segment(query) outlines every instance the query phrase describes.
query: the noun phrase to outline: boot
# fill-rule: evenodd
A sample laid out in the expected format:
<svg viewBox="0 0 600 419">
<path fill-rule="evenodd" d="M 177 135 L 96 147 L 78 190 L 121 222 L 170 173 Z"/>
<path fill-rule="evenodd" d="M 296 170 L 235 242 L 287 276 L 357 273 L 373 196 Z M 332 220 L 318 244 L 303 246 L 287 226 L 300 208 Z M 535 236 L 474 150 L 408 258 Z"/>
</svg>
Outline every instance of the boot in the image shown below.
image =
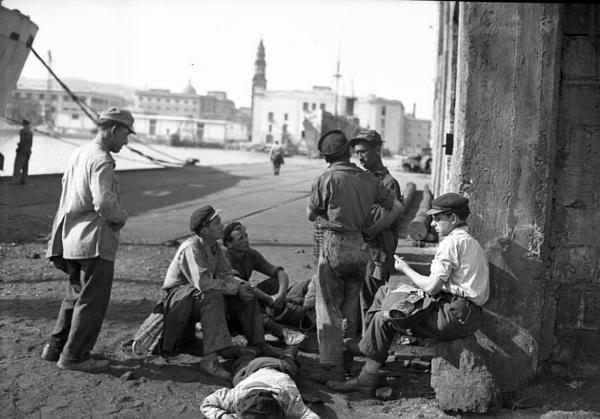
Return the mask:
<svg viewBox="0 0 600 419">
<path fill-rule="evenodd" d="M 330 380 L 334 380 L 343 381 L 345 378 L 344 368 L 342 366 L 332 365 L 321 365 L 321 370 L 313 373 L 308 378 L 319 383 L 326 384 Z"/>
<path fill-rule="evenodd" d="M 358 377 L 349 379 L 345 381 L 331 380 L 326 383 L 327 387 L 338 392 L 358 392 L 369 395 L 374 395 L 378 383 L 379 377 L 379 373 L 369 373 L 364 371 L 364 368 L 360 373 Z"/>
</svg>

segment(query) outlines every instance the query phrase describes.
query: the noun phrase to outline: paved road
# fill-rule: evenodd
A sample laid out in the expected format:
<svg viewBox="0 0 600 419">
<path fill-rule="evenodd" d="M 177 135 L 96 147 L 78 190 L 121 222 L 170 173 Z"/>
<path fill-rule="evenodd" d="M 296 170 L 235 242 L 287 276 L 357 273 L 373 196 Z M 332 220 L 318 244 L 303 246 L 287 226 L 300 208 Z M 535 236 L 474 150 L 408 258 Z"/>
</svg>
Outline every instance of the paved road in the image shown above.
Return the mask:
<svg viewBox="0 0 600 419">
<path fill-rule="evenodd" d="M 286 160 L 280 176 L 273 176 L 270 163 L 239 164 L 147 170 L 123 171 L 119 173 L 123 201 L 131 217 L 122 233 L 122 242 L 134 244 L 160 244 L 189 234 L 188 221 L 193 210 L 204 204 L 210 204 L 223 210 L 222 217 L 224 221 L 242 220 L 248 225 L 252 240 L 256 244 L 289 246 L 298 245 L 308 246 L 312 244 L 312 225 L 307 221 L 305 211 L 308 193 L 313 180 L 327 166 L 324 161 L 295 157 Z M 18 211 L 51 220 L 55 212 L 60 194 L 60 175 L 31 176 L 26 187 L 11 185 L 8 178 L 0 178 L 0 211 Z M 419 190 L 429 182 L 429 176 L 398 171 L 399 160 L 390 160 L 386 163 L 403 188 L 408 180 L 415 182 Z"/>
</svg>

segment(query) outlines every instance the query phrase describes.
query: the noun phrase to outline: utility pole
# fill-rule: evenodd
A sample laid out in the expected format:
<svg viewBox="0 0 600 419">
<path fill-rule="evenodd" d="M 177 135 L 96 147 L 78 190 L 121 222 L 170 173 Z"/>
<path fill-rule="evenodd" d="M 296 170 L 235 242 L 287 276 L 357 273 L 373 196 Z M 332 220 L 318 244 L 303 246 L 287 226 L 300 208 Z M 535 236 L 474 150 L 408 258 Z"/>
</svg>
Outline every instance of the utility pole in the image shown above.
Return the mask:
<svg viewBox="0 0 600 419">
<path fill-rule="evenodd" d="M 342 76 L 340 73 L 340 59 L 338 55 L 338 60 L 335 72 L 336 73 L 332 76 L 335 77 L 335 89 L 334 110 L 334 114 L 337 118 L 337 110 L 338 94 L 338 90 L 340 86 L 340 79 Z"/>
</svg>

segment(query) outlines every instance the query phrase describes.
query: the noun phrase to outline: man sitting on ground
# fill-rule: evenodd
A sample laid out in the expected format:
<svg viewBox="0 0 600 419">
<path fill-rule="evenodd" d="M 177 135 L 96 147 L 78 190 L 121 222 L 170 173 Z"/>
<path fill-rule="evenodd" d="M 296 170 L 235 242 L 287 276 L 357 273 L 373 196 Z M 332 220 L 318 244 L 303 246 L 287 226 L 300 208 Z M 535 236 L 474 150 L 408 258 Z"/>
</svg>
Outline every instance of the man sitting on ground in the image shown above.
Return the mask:
<svg viewBox="0 0 600 419">
<path fill-rule="evenodd" d="M 432 207 L 427 213 L 433 216 L 432 224 L 442 239 L 432 262 L 429 276 L 421 275 L 415 271 L 401 258 L 396 256 L 395 268 L 405 274 L 417 288 L 401 285 L 385 294 L 382 286 L 369 311 L 371 319 L 357 348 L 368 358 L 358 377 L 344 381 L 328 381 L 327 386 L 338 391 L 359 391 L 370 394 L 375 390 L 378 380 L 378 370 L 385 360 L 396 333 L 411 329 L 414 335 L 442 339 L 454 339 L 471 335 L 480 327 L 483 305 L 487 302 L 489 294 L 489 269 L 484 251 L 479 243 L 470 235 L 466 221 L 469 214 L 468 199 L 455 193 L 447 193 L 433 200 Z"/>
<path fill-rule="evenodd" d="M 164 327 L 161 345 L 161 353 L 171 353 L 185 345 L 185 338 L 193 339 L 195 335 L 195 322 L 201 322 L 203 334 L 203 359 L 200 365 L 201 369 L 208 374 L 220 378 L 229 379 L 231 375 L 218 364 L 218 353 L 231 352 L 232 342 L 226 319 L 226 313 L 236 317 L 249 344 L 255 347 L 266 356 L 279 356 L 279 351 L 265 343 L 260 309 L 255 297 L 254 291 L 249 284 L 235 277 L 217 241 L 223 237 L 223 226 L 219 213 L 211 206 L 207 205 L 195 211 L 190 218 L 190 228 L 195 234 L 181 244 L 168 268 L 163 285 L 166 294 L 162 301 L 164 320 Z"/>
<path fill-rule="evenodd" d="M 274 265 L 267 261 L 260 252 L 250 247 L 248 234 L 245 226 L 239 222 L 232 222 L 226 226 L 223 235 L 223 242 L 226 248 L 225 254 L 236 276 L 245 281 L 249 281 L 254 271 L 264 274 L 269 278 L 261 282 L 254 288 L 254 293 L 264 309 L 269 308 L 271 313 L 282 313 L 286 307 L 289 284 L 289 278 L 283 267 Z M 263 326 L 265 330 L 280 339 L 288 345 L 301 343 L 306 336 L 300 333 L 287 329 L 275 322 L 268 313 L 263 318 Z M 296 288 L 305 284 L 299 284 L 290 291 L 293 295 L 297 294 Z"/>
</svg>

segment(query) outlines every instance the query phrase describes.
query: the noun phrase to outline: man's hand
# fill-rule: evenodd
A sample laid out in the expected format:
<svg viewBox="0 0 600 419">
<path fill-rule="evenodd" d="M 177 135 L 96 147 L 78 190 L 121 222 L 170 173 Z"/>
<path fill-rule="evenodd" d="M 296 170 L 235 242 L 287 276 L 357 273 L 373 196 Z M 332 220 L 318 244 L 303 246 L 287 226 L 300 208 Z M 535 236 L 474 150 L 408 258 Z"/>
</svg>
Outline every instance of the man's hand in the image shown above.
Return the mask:
<svg viewBox="0 0 600 419">
<path fill-rule="evenodd" d="M 276 294 L 272 296 L 271 295 L 272 301 L 270 305 L 276 310 L 279 311 L 283 309 L 285 305 L 286 301 L 286 295 L 287 294 L 284 293 L 280 294 Z"/>
<path fill-rule="evenodd" d="M 254 291 L 252 287 L 249 283 L 244 283 L 239 285 L 238 291 L 238 295 L 241 301 L 248 302 L 254 300 L 255 296 Z"/>
<path fill-rule="evenodd" d="M 405 269 L 411 269 L 408 263 L 401 257 L 397 255 L 394 255 L 395 261 L 395 269 L 399 271 L 404 272 L 407 270 Z"/>
</svg>

